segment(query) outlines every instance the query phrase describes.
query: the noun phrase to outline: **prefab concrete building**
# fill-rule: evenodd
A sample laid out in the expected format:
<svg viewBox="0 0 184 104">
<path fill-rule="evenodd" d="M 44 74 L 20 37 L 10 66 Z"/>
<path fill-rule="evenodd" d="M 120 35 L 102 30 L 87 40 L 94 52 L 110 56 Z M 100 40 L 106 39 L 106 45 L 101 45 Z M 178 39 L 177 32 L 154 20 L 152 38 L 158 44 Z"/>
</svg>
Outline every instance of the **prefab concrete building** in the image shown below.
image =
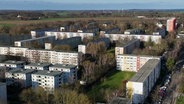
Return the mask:
<svg viewBox="0 0 184 104">
<path fill-rule="evenodd" d="M 133 104 L 144 103 L 144 101 L 148 96 L 156 82 L 160 74 L 161 64 L 160 65 L 160 60 L 156 59 L 150 59 L 149 61 L 148 59 L 148 63 L 147 61 L 144 66 L 140 69 L 141 70 L 137 72 L 135 76 L 127 82 L 126 87 L 127 91 L 127 95 L 131 98 Z"/>
</svg>

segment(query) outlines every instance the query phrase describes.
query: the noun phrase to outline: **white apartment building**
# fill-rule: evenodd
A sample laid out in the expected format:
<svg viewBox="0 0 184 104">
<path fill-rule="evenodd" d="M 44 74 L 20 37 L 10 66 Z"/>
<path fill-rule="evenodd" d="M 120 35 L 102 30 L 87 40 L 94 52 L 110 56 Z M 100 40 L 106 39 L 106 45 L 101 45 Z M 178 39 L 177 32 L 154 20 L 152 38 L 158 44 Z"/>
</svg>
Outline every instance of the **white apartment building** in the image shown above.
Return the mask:
<svg viewBox="0 0 184 104">
<path fill-rule="evenodd" d="M 116 65 L 117 63 L 116 68 L 117 70 L 126 71 L 131 71 L 136 72 L 150 59 L 159 59 L 160 61 L 160 57 L 149 56 L 145 56 L 141 55 L 143 56 L 135 55 L 128 55 L 124 54 L 126 55 L 117 55 L 116 58 Z"/>
<path fill-rule="evenodd" d="M 34 71 L 35 73 L 35 70 L 29 70 L 19 69 L 20 68 L 16 69 L 10 70 L 5 73 L 6 83 L 8 85 L 14 84 L 16 82 L 20 83 L 22 87 L 30 87 L 32 83 L 31 80 L 31 75 Z"/>
<path fill-rule="evenodd" d="M 25 51 L 29 49 L 28 48 L 14 47 L 0 47 L 0 54 L 2 55 L 6 55 L 19 56 L 25 56 Z"/>
<path fill-rule="evenodd" d="M 151 91 L 157 80 L 159 78 L 161 66 L 160 60 L 156 59 L 150 59 L 150 60 L 146 62 L 136 74 L 137 75 L 134 75 L 132 79 L 129 80 L 126 84 L 127 93 L 130 98 L 132 102 L 132 104 L 137 104 L 141 103 L 140 104 L 144 103 L 145 100 Z"/>
<path fill-rule="evenodd" d="M 86 45 L 78 45 L 78 52 L 82 52 L 80 53 L 86 54 Z"/>
<path fill-rule="evenodd" d="M 75 65 L 61 64 L 56 64 L 54 65 L 49 67 L 49 70 L 52 71 L 58 71 L 63 72 L 63 83 L 72 83 L 76 81 L 77 79 L 77 66 Z"/>
<path fill-rule="evenodd" d="M 7 104 L 7 92 L 6 83 L 4 83 L 0 82 L 0 104 Z"/>
<path fill-rule="evenodd" d="M 62 39 L 67 38 L 76 37 L 80 36 L 82 40 L 85 38 L 92 38 L 96 35 L 93 33 L 87 33 L 73 32 L 58 32 L 46 31 L 45 34 L 47 36 L 55 36 L 57 40 L 58 39 Z"/>
<path fill-rule="evenodd" d="M 25 61 L 19 61 L 10 60 L 6 61 L 2 63 L 0 63 L 0 67 L 14 68 L 23 68 L 25 64 Z"/>
<path fill-rule="evenodd" d="M 135 34 L 129 34 L 131 35 L 123 34 L 104 34 L 104 36 L 111 39 L 111 41 L 116 41 L 120 39 L 127 39 L 125 38 L 134 39 L 140 39 L 142 41 L 149 41 L 150 37 L 152 41 L 158 44 L 158 42 L 159 44 L 162 38 L 162 36 L 160 35 L 149 35 Z"/>
<path fill-rule="evenodd" d="M 55 64 L 67 64 L 78 65 L 78 53 L 76 52 L 59 52 L 55 51 L 43 50 L 32 50 L 30 49 L 26 51 L 26 56 L 30 62 L 34 62 L 32 63 L 39 62 L 45 62 Z"/>
<path fill-rule="evenodd" d="M 63 82 L 63 72 L 57 71 L 50 71 L 42 70 L 38 70 L 38 71 L 34 73 L 30 76 L 32 76 L 32 87 L 34 88 L 39 87 L 39 86 L 43 88 L 47 91 L 49 91 L 53 92 L 55 88 L 58 88 Z"/>
<path fill-rule="evenodd" d="M 32 63 L 27 65 L 26 66 L 25 64 L 24 69 L 28 69 L 39 70 L 49 70 L 49 66 L 51 66 L 51 64 L 49 63 Z"/>
</svg>

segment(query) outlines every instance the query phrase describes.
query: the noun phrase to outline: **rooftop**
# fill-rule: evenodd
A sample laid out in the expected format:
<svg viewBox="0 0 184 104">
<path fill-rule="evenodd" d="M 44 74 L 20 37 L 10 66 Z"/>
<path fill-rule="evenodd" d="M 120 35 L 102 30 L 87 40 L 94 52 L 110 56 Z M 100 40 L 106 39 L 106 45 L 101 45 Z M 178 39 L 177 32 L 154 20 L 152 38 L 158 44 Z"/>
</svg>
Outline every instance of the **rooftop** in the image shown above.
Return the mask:
<svg viewBox="0 0 184 104">
<path fill-rule="evenodd" d="M 121 43 L 117 44 L 117 47 L 126 47 L 128 45 L 133 43 L 134 42 L 139 41 L 139 39 L 133 39 L 131 40 L 122 40 Z"/>
<path fill-rule="evenodd" d="M 52 66 L 51 67 L 66 68 L 75 68 L 76 66 L 75 65 L 63 64 L 56 64 Z"/>
<path fill-rule="evenodd" d="M 49 71 L 43 70 L 39 70 L 34 73 L 32 74 L 35 75 L 39 75 L 52 76 L 56 76 L 62 74 L 62 72 L 60 71 Z"/>
<path fill-rule="evenodd" d="M 2 63 L 9 64 L 24 64 L 26 62 L 24 61 L 17 61 L 13 60 L 9 60 Z"/>
<path fill-rule="evenodd" d="M 18 68 L 16 69 L 10 70 L 7 72 L 12 73 L 18 73 L 25 74 L 32 73 L 36 70 L 30 70 L 32 69 L 27 70 Z"/>
<path fill-rule="evenodd" d="M 133 78 L 129 81 L 138 82 L 144 82 L 153 70 L 155 67 L 159 62 L 159 60 L 157 59 L 151 59 L 147 61 L 140 69 L 136 74 L 134 77 L 133 75 Z"/>
<path fill-rule="evenodd" d="M 27 65 L 24 66 L 32 66 L 41 67 L 50 66 L 52 64 L 48 63 L 31 63 Z"/>
</svg>

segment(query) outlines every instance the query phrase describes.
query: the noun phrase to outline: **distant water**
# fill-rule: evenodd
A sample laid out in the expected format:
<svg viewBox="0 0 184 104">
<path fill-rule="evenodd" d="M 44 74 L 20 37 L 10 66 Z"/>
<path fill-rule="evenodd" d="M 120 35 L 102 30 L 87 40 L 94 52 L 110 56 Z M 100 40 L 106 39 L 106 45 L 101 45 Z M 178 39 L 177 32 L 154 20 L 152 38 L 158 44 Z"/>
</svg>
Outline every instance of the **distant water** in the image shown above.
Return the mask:
<svg viewBox="0 0 184 104">
<path fill-rule="evenodd" d="M 184 8 L 183 5 L 183 3 L 176 3 L 162 2 L 144 3 L 139 3 L 137 0 L 137 3 L 132 3 L 114 4 L 80 4 L 67 4 L 57 3 L 38 1 L 40 0 L 30 1 L 24 0 L 24 2 L 22 1 L 18 1 L 10 0 L 12 1 L 6 0 L 1 0 L 0 3 L 0 9 L 8 9 L 15 10 L 13 9 L 20 10 L 108 10 L 114 10 L 131 9 L 180 9 Z"/>
</svg>

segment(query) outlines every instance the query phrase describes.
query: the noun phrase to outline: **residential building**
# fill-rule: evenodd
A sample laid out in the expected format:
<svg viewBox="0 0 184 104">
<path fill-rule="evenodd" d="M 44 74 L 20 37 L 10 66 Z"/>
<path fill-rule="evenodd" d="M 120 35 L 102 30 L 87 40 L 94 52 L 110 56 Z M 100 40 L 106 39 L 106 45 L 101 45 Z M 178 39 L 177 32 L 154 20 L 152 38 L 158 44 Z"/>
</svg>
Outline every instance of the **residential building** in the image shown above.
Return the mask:
<svg viewBox="0 0 184 104">
<path fill-rule="evenodd" d="M 124 34 L 104 34 L 104 37 L 110 38 L 112 42 L 113 41 L 116 41 L 120 39 L 122 39 L 123 40 L 128 38 L 129 39 L 140 39 L 140 41 L 149 41 L 150 39 L 155 43 L 157 44 L 160 43 L 160 42 L 162 38 L 162 36 L 160 35 L 152 35 L 138 34 L 132 34 L 128 35 Z"/>
<path fill-rule="evenodd" d="M 25 51 L 29 49 L 28 48 L 16 47 L 0 47 L 0 54 L 2 55 L 6 55 L 19 56 L 25 56 Z"/>
<path fill-rule="evenodd" d="M 160 60 L 160 57 L 149 56 L 143 55 L 145 56 L 141 55 L 143 56 L 139 55 L 129 55 L 126 54 L 122 55 L 117 55 L 116 58 L 116 65 L 117 63 L 116 68 L 118 70 L 125 71 L 129 71 L 138 72 L 141 67 L 150 59 L 156 59 Z"/>
<path fill-rule="evenodd" d="M 51 66 L 51 64 L 49 63 L 31 63 L 29 64 L 24 66 L 24 69 L 28 69 L 39 70 L 49 70 L 49 66 Z"/>
<path fill-rule="evenodd" d="M 159 77 L 160 73 L 161 63 L 160 65 L 160 60 L 156 59 L 151 59 L 147 61 L 136 74 L 136 75 L 132 76 L 134 77 L 132 78 L 127 82 L 126 87 L 127 91 L 127 95 L 131 97 L 130 98 L 132 102 L 132 104 L 137 104 L 141 103 L 140 104 L 144 103 L 145 100 L 148 96 L 156 82 Z"/>
<path fill-rule="evenodd" d="M 169 32 L 173 32 L 175 30 L 176 26 L 176 18 L 171 18 L 167 20 L 167 31 Z"/>
<path fill-rule="evenodd" d="M 13 84 L 17 82 L 18 83 L 23 87 L 30 87 L 32 83 L 31 80 L 31 75 L 34 71 L 35 73 L 35 70 L 30 70 L 32 69 L 28 70 L 18 68 L 16 69 L 10 70 L 5 73 L 6 83 L 8 85 L 9 85 Z"/>
<path fill-rule="evenodd" d="M 55 38 L 55 36 L 45 36 L 43 37 L 35 38 L 24 40 L 19 41 L 15 41 L 14 44 L 16 47 L 21 47 L 32 48 L 35 46 L 33 45 L 38 45 L 44 47 L 45 43 L 48 42 L 54 42 Z"/>
<path fill-rule="evenodd" d="M 96 35 L 93 33 L 87 33 L 73 32 L 53 32 L 49 31 L 44 33 L 46 34 L 44 35 L 49 36 L 55 36 L 56 39 L 62 39 L 67 38 L 76 37 L 80 36 L 82 40 L 85 38 L 92 38 Z"/>
<path fill-rule="evenodd" d="M 59 71 L 50 71 L 42 70 L 38 70 L 38 71 L 32 74 L 32 87 L 34 88 L 39 87 L 39 86 L 43 88 L 47 91 L 53 92 L 55 88 L 58 88 L 63 82 L 63 72 Z"/>
<path fill-rule="evenodd" d="M 56 40 L 52 43 L 45 43 L 45 49 L 51 49 L 55 47 L 53 46 L 56 46 L 59 45 L 57 46 L 62 45 L 67 45 L 71 47 L 71 48 L 75 48 L 79 46 L 78 45 L 82 43 L 81 38 L 82 37 L 71 37 L 73 38 L 68 38 L 60 40 Z"/>
<path fill-rule="evenodd" d="M 77 79 L 77 66 L 75 65 L 61 64 L 56 64 L 54 65 L 49 67 L 49 71 L 59 71 L 63 72 L 63 83 L 72 83 L 76 81 Z"/>
<path fill-rule="evenodd" d="M 13 60 L 9 60 L 7 61 L 6 61 L 2 63 L 0 63 L 0 67 L 14 68 L 23 68 L 26 63 L 25 61 L 17 61 Z"/>
<path fill-rule="evenodd" d="M 129 54 L 131 54 L 135 48 L 139 48 L 140 46 L 140 40 L 138 39 L 132 39 L 134 40 L 124 41 L 120 41 L 122 42 L 118 45 L 116 45 L 115 50 L 115 55 Z"/>
<path fill-rule="evenodd" d="M 3 55 L 8 55 L 9 53 L 9 47 L 0 47 L 0 54 Z"/>
<path fill-rule="evenodd" d="M 127 30 L 126 31 L 125 29 L 124 34 L 130 35 L 131 34 L 144 34 L 145 32 L 143 30 L 139 29 L 129 29 Z"/>
<path fill-rule="evenodd" d="M 30 32 L 32 37 L 32 38 L 41 37 L 45 36 L 45 32 L 48 31 L 57 31 L 59 29 L 55 28 L 46 28 L 48 29 L 43 29 L 35 30 Z"/>
<path fill-rule="evenodd" d="M 80 53 L 86 54 L 86 45 L 78 45 L 78 52 L 82 52 Z"/>
<path fill-rule="evenodd" d="M 7 104 L 7 92 L 6 83 L 4 83 L 0 82 L 0 104 Z"/>
</svg>

